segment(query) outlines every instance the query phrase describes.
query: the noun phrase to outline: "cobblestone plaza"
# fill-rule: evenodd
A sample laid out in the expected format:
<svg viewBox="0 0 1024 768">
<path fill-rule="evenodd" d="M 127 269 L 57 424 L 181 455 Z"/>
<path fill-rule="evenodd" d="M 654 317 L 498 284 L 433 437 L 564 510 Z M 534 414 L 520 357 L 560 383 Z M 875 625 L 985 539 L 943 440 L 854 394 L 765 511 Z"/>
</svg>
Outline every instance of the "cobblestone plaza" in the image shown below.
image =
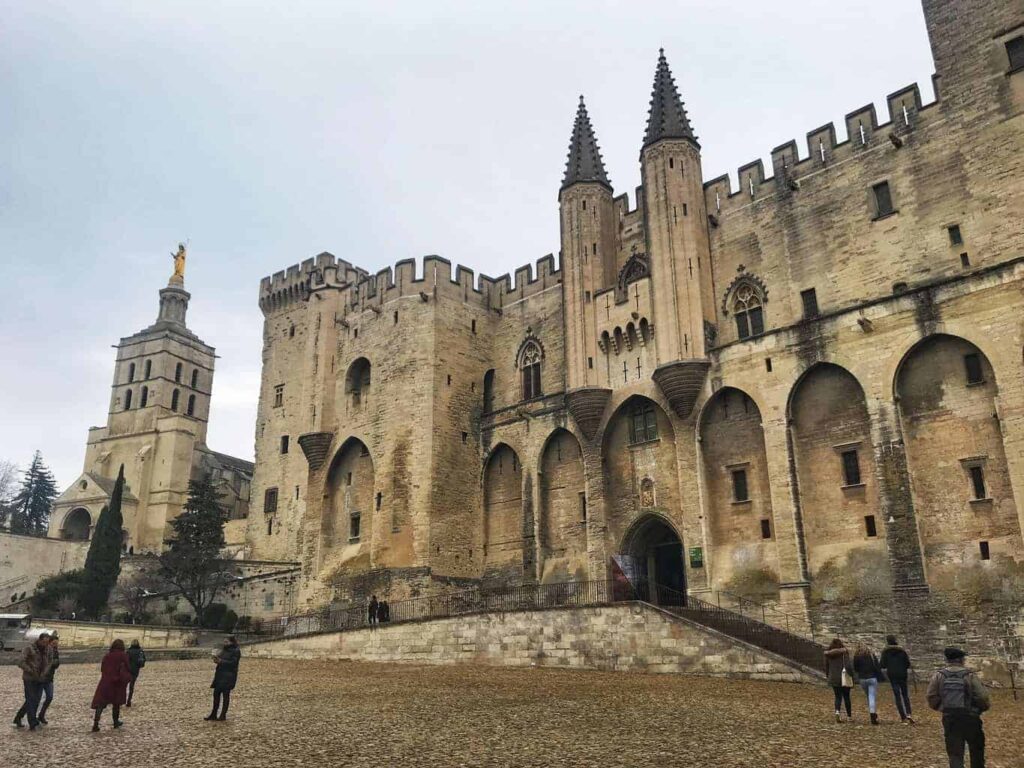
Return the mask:
<svg viewBox="0 0 1024 768">
<path fill-rule="evenodd" d="M 499 669 L 475 666 L 424 667 L 336 662 L 244 660 L 227 723 L 208 723 L 210 666 L 206 661 L 164 661 L 148 664 L 141 676 L 134 706 L 124 712 L 125 728 L 112 730 L 107 712 L 102 733 L 91 734 L 89 702 L 98 676 L 97 664 L 65 665 L 57 675 L 57 699 L 48 714 L 50 725 L 34 733 L 8 726 L 0 732 L 0 750 L 5 765 L 88 767 L 225 766 L 481 766 L 711 766 L 773 768 L 872 768 L 945 768 L 939 717 L 925 708 L 923 682 L 913 693 L 917 727 L 899 726 L 890 696 L 881 695 L 881 727 L 869 726 L 863 694 L 854 690 L 855 723 L 838 725 L 831 721 L 831 691 L 817 686 L 642 674 Z M 1015 702 L 1007 692 L 997 692 L 986 724 L 991 768 L 1024 767 L 1024 701 Z M 12 715 L 22 688 L 16 666 L 0 667 L 0 689 Z"/>
</svg>

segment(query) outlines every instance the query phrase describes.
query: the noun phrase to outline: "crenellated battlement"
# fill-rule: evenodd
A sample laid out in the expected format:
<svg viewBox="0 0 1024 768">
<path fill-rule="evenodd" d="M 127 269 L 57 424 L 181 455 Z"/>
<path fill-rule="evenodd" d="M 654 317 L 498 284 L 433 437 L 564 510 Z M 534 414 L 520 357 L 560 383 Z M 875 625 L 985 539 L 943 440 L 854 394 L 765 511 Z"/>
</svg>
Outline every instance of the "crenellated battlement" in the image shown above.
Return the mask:
<svg viewBox="0 0 1024 768">
<path fill-rule="evenodd" d="M 764 162 L 760 158 L 739 166 L 737 173 L 738 188 L 733 189 L 731 177 L 727 174 L 712 179 L 703 184 L 709 214 L 725 213 L 781 191 L 798 189 L 800 177 L 855 158 L 859 154 L 896 141 L 915 130 L 930 117 L 928 111 L 938 100 L 923 105 L 919 86 L 915 83 L 887 95 L 888 121 L 880 124 L 874 104 L 868 104 L 848 113 L 844 119 L 847 139 L 839 141 L 834 123 L 830 122 L 806 133 L 807 154 L 801 159 L 796 139 L 776 146 L 771 152 L 771 174 L 766 176 Z"/>
<path fill-rule="evenodd" d="M 526 264 L 516 269 L 513 276 L 507 273 L 495 278 L 482 274 L 477 277 L 473 270 L 460 265 L 453 266 L 449 260 L 436 255 L 424 256 L 419 264 L 413 259 L 405 259 L 372 274 L 326 252 L 261 280 L 259 304 L 265 314 L 288 308 L 307 299 L 313 291 L 329 289 L 346 291 L 344 303 L 352 312 L 368 306 L 377 306 L 406 296 L 431 295 L 452 300 L 473 301 L 486 308 L 497 310 L 513 302 L 528 298 L 561 282 L 561 273 L 552 254 L 545 255 L 534 264 Z"/>
</svg>

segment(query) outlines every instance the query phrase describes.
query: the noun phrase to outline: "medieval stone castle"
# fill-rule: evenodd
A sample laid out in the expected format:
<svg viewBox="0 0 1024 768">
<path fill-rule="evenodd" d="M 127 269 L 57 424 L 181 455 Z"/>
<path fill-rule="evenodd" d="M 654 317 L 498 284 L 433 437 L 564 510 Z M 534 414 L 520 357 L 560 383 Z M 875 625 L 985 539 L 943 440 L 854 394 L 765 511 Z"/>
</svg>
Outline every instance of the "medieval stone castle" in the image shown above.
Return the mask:
<svg viewBox="0 0 1024 768">
<path fill-rule="evenodd" d="M 376 591 L 397 598 L 450 583 L 517 584 L 606 578 L 617 571 L 693 592 L 722 588 L 740 569 L 766 568 L 778 577 L 782 604 L 801 610 L 819 570 L 855 550 L 882 553 L 895 592 L 921 594 L 942 589 L 957 567 L 1024 556 L 1024 326 L 1024 8 L 1018 0 L 924 1 L 935 66 L 936 102 L 924 105 L 916 85 L 891 93 L 883 119 L 870 104 L 846 115 L 843 142 L 831 123 L 808 132 L 805 152 L 792 140 L 773 149 L 770 171 L 759 160 L 739 167 L 737 189 L 727 177 L 704 180 L 699 143 L 664 54 L 658 59 L 640 160 L 642 183 L 633 200 L 612 190 L 582 98 L 576 114 L 559 201 L 561 252 L 495 280 L 432 255 L 372 274 L 326 252 L 261 281 L 259 303 L 266 319 L 253 493 L 247 540 L 252 557 L 301 561 L 300 604 L 312 606 Z"/>
<path fill-rule="evenodd" d="M 301 608 L 363 599 L 372 592 L 396 599 L 456 587 L 646 578 L 692 595 L 725 588 L 746 572 L 761 571 L 776 581 L 780 606 L 821 626 L 843 620 L 813 614 L 814 585 L 856 557 L 880 564 L 891 617 L 921 616 L 944 631 L 967 610 L 952 596 L 958 572 L 1024 561 L 1024 7 L 1019 0 L 923 0 L 936 69 L 934 103 L 923 104 L 917 85 L 894 91 L 881 118 L 871 104 L 848 113 L 840 132 L 831 122 L 772 150 L 770 170 L 760 160 L 740 166 L 737 187 L 725 176 L 705 181 L 697 137 L 664 53 L 657 60 L 646 131 L 640 142 L 641 183 L 633 199 L 613 191 L 583 99 L 577 109 L 559 201 L 561 252 L 495 280 L 432 255 L 372 274 L 327 252 L 263 279 L 259 293 L 265 336 L 250 510 L 247 466 L 216 454 L 207 462 L 233 477 L 234 541 L 250 560 L 301 563 L 293 604 Z M 213 350 L 184 329 L 186 292 L 171 279 L 156 326 L 121 342 L 108 426 L 91 434 L 85 470 L 53 519 L 75 536 L 84 523 L 69 514 L 123 462 L 143 473 L 128 484 L 147 513 L 127 516 L 135 545 L 158 549 L 204 449 Z"/>
</svg>

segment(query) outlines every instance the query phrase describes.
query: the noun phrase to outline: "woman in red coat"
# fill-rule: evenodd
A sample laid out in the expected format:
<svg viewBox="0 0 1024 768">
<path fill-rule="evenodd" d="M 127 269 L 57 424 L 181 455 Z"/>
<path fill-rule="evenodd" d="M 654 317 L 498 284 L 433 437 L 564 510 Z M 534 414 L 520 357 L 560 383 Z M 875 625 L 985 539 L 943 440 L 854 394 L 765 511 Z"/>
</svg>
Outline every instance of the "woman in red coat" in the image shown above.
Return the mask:
<svg viewBox="0 0 1024 768">
<path fill-rule="evenodd" d="M 91 706 L 95 711 L 94 721 L 92 731 L 100 731 L 99 724 L 103 709 L 108 705 L 112 705 L 113 727 L 118 729 L 122 724 L 119 717 L 121 706 L 125 703 L 127 687 L 131 679 L 129 661 L 123 640 L 117 639 L 112 644 L 110 649 L 101 662 L 101 678 L 94 695 Z"/>
</svg>

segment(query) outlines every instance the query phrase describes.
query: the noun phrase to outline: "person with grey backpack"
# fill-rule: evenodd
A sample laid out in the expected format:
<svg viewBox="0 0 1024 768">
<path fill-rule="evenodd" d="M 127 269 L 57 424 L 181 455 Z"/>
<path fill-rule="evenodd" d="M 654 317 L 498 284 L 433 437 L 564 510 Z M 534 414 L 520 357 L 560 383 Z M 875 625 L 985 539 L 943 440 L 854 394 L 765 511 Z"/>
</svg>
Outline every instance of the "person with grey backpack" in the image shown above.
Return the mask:
<svg viewBox="0 0 1024 768">
<path fill-rule="evenodd" d="M 984 751 L 985 742 L 981 714 L 990 708 L 990 698 L 983 684 L 973 672 L 964 666 L 965 652 L 959 648 L 949 647 L 943 650 L 947 665 L 935 673 L 930 682 L 926 696 L 931 709 L 941 712 L 945 742 L 950 768 L 964 768 L 965 743 L 969 751 L 971 768 L 985 768 Z"/>
</svg>

